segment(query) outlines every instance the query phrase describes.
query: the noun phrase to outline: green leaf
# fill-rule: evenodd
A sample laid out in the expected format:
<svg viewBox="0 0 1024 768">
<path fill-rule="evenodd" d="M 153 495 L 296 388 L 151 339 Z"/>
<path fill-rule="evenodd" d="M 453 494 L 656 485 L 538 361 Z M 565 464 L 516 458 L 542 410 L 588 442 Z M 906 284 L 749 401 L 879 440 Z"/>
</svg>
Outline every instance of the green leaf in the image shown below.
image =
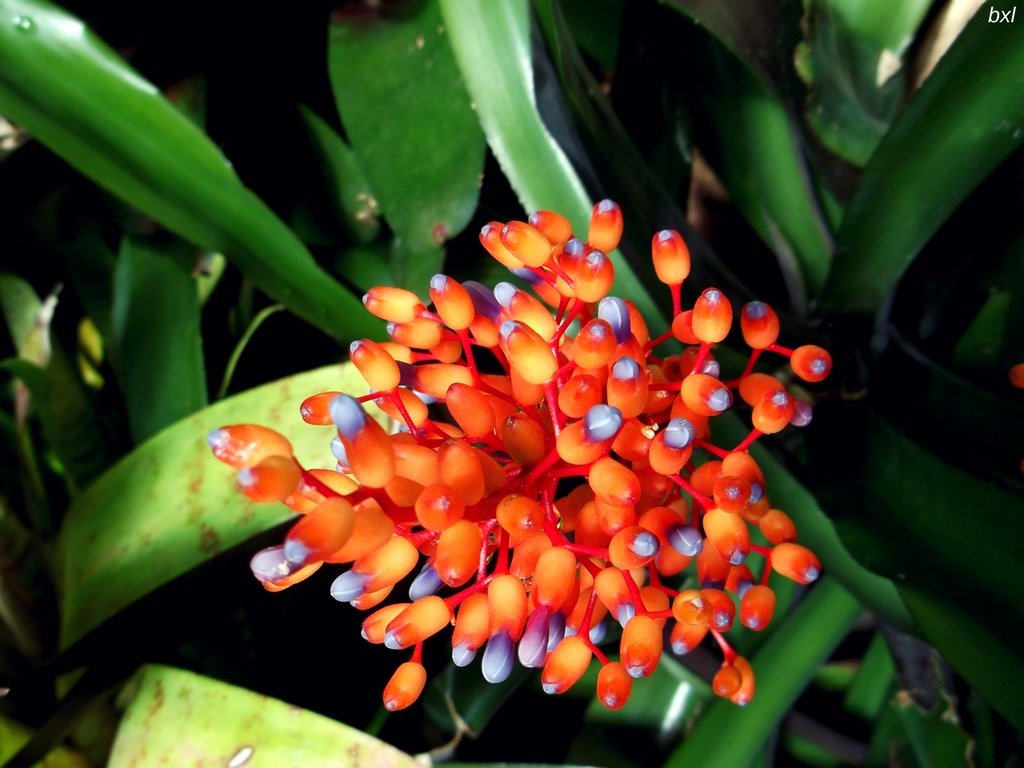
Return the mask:
<svg viewBox="0 0 1024 768">
<path fill-rule="evenodd" d="M 242 184 L 228 163 L 208 138 L 77 19 L 44 0 L 1 0 L 0 17 L 0 112 L 26 127 L 39 140 L 87 176 L 185 238 L 209 250 L 226 254 L 258 287 L 308 321 L 337 336 L 380 335 L 380 326 L 360 308 L 358 300 L 317 266 L 304 246 L 264 203 Z"/>
<path fill-rule="evenodd" d="M 727 188 L 735 204 L 759 236 L 776 255 L 795 309 L 805 314 L 808 301 L 820 291 L 829 269 L 832 248 L 831 235 L 826 219 L 817 201 L 817 195 L 799 134 L 779 97 L 720 47 L 709 41 L 699 54 L 698 65 L 708 85 L 699 92 L 711 135 L 703 141 L 698 134 L 697 141 L 707 148 L 708 160 Z"/>
<path fill-rule="evenodd" d="M 593 664 L 577 686 L 591 700 L 586 715 L 587 722 L 601 727 L 631 727 L 644 728 L 662 736 L 671 733 L 682 733 L 692 725 L 714 696 L 708 682 L 668 654 L 667 647 L 653 675 L 635 682 L 629 699 L 622 708 L 613 712 L 600 703 L 593 694 L 596 687 L 599 665 Z"/>
<path fill-rule="evenodd" d="M 300 112 L 315 148 L 321 159 L 321 171 L 325 177 L 330 206 L 333 211 L 339 212 L 346 231 L 360 243 L 367 243 L 376 237 L 380 228 L 378 205 L 371 188 L 350 146 L 322 119 L 316 113 L 302 106 Z"/>
<path fill-rule="evenodd" d="M 546 209 L 560 212 L 571 221 L 575 232 L 586 233 L 593 203 L 561 147 L 554 141 L 542 122 L 535 103 L 530 48 L 529 6 L 525 0 L 491 3 L 484 0 L 439 0 L 453 50 L 492 151 L 526 211 Z M 635 273 L 623 259 L 615 258 L 616 277 L 613 293 L 634 300 L 655 334 L 668 327 L 663 312 L 644 290 Z"/>
<path fill-rule="evenodd" d="M 46 362 L 31 354 L 25 347 L 43 308 L 43 303 L 30 284 L 20 277 L 12 274 L 0 274 L 0 306 L 10 339 L 19 355 L 42 366 Z"/>
<path fill-rule="evenodd" d="M 137 445 L 165 427 L 204 407 L 207 401 L 206 380 L 201 344 L 199 303 L 196 283 L 192 275 L 196 260 L 195 249 L 182 241 L 162 243 L 126 237 L 122 242 L 114 273 L 114 293 L 112 311 L 112 335 L 109 348 L 111 359 L 127 409 L 130 431 Z"/>
<path fill-rule="evenodd" d="M 126 708 L 108 762 L 109 768 L 146 768 L 170 765 L 206 765 L 229 766 L 258 765 L 348 768 L 371 765 L 387 765 L 396 768 L 417 768 L 416 759 L 347 725 L 269 697 L 180 669 L 154 665 L 144 666 L 121 694 Z"/>
<path fill-rule="evenodd" d="M 1024 673 L 1024 658 L 1019 647 L 1019 629 L 1024 623 L 1024 610 L 1006 594 L 1006 585 L 1024 580 L 1017 544 L 1024 538 L 1024 502 L 1020 495 L 978 478 L 941 459 L 903 434 L 862 402 L 837 409 L 817 409 L 813 457 L 844 455 L 841 464 L 823 462 L 814 469 L 824 505 L 829 509 L 847 546 L 867 568 L 892 577 L 917 624 L 924 635 L 985 698 L 1019 728 L 1024 724 L 1024 707 L 1006 686 L 1004 680 Z"/>
<path fill-rule="evenodd" d="M 895 683 L 895 666 L 883 634 L 876 632 L 861 659 L 856 678 L 844 697 L 844 709 L 868 722 L 877 720 L 888 700 Z"/>
<path fill-rule="evenodd" d="M 850 201 L 837 237 L 835 258 L 821 301 L 826 312 L 875 312 L 905 269 L 968 194 L 1024 142 L 1024 52 L 1017 29 L 1011 24 L 988 24 L 985 11 L 977 13 L 898 117 L 873 154 L 856 193 Z M 1013 5 L 1002 0 L 984 7 L 1009 10 Z"/>
<path fill-rule="evenodd" d="M 971 323 L 957 342 L 952 354 L 953 364 L 974 367 L 983 370 L 991 365 L 997 357 L 1009 327 L 1007 323 L 1013 299 L 1011 292 L 997 290 L 990 295 Z"/>
<path fill-rule="evenodd" d="M 62 601 L 61 645 L 65 648 L 112 615 L 144 595 L 248 537 L 290 518 L 294 514 L 282 505 L 254 505 L 237 491 L 232 470 L 214 459 L 206 443 L 207 434 L 218 427 L 238 423 L 259 423 L 277 430 L 291 440 L 297 456 L 307 467 L 334 466 L 328 447 L 331 428 L 307 426 L 299 417 L 298 406 L 305 397 L 321 391 L 342 390 L 358 394 L 366 392 L 366 385 L 356 370 L 348 364 L 330 366 L 277 381 L 219 402 L 167 428 L 129 454 L 78 497 L 69 510 L 58 544 Z"/>
<path fill-rule="evenodd" d="M 757 688 L 753 700 L 745 707 L 739 707 L 726 700 L 716 700 L 665 764 L 665 768 L 681 768 L 697 765 L 707 768 L 740 768 L 749 764 L 763 748 L 769 736 L 815 672 L 849 631 L 862 612 L 861 604 L 832 579 L 824 577 L 808 594 L 799 606 L 777 629 L 750 661 L 757 677 Z"/>
<path fill-rule="evenodd" d="M 698 24 L 706 28 L 741 62 L 766 85 L 778 88 L 786 81 L 789 72 L 792 52 L 787 46 L 784 31 L 787 3 L 783 0 L 761 0 L 753 4 L 747 0 L 661 0 L 668 6 L 690 17 Z"/>
<path fill-rule="evenodd" d="M 396 251 L 395 275 L 398 284 L 415 291 L 423 291 L 422 275 L 436 273 L 444 260 L 440 245 L 463 230 L 476 210 L 486 145 L 447 39 L 447 35 L 436 1 L 430 0 L 409 14 L 383 14 L 366 19 L 333 22 L 330 29 L 328 66 L 337 107 L 354 152 L 384 216 L 403 246 Z"/>
<path fill-rule="evenodd" d="M 905 89 L 904 58 L 921 21 L 931 6 L 930 0 L 915 0 L 894 4 L 886 0 L 805 0 L 806 12 L 804 19 L 806 38 L 797 51 L 797 70 L 803 74 L 808 87 L 806 118 L 826 146 L 859 167 L 866 163 L 900 107 Z"/>
<path fill-rule="evenodd" d="M 896 697 L 893 705 L 896 711 L 915 764 L 924 768 L 950 768 L 974 766 L 973 753 L 973 741 L 960 725 L 954 703 L 946 698 L 931 711 L 925 710 L 916 704 L 909 693 L 904 692 Z"/>
</svg>

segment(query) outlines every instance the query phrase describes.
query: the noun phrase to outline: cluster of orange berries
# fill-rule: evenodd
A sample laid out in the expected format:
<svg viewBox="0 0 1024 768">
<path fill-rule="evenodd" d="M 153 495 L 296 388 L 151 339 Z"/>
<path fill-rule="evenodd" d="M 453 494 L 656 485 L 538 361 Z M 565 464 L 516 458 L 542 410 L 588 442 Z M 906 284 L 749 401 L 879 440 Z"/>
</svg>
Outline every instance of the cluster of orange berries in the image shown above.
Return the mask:
<svg viewBox="0 0 1024 768">
<path fill-rule="evenodd" d="M 484 248 L 533 290 L 502 281 L 492 289 L 438 274 L 429 282 L 430 309 L 412 292 L 392 287 L 375 287 L 363 297 L 368 311 L 387 321 L 392 342 L 354 341 L 349 355 L 371 390 L 365 397 L 329 392 L 312 395 L 299 408 L 306 423 L 335 426 L 335 469 L 303 469 L 286 438 L 264 427 L 234 424 L 208 436 L 214 455 L 237 469 L 240 490 L 258 502 L 282 502 L 301 515 L 280 545 L 260 551 L 250 562 L 254 575 L 272 592 L 291 586 L 327 563 L 351 563 L 331 586 L 334 598 L 368 611 L 361 633 L 369 642 L 412 652 L 383 690 L 387 709 L 403 709 L 416 700 L 426 683 L 421 647 L 427 638 L 452 625 L 452 658 L 459 667 L 469 665 L 480 650 L 482 673 L 489 682 L 506 680 L 516 663 L 541 670 L 543 690 L 558 694 L 576 683 L 595 657 L 601 662 L 596 695 L 611 710 L 627 702 L 634 679 L 652 674 L 667 642 L 675 653 L 686 654 L 710 634 L 722 649 L 723 662 L 712 682 L 715 693 L 743 705 L 754 695 L 754 671 L 723 637 L 735 622 L 762 631 L 772 619 L 776 599 L 768 580 L 772 572 L 806 585 L 819 575 L 820 562 L 797 542 L 793 521 L 769 503 L 762 472 L 747 450 L 757 437 L 809 422 L 811 409 L 774 376 L 753 370 L 764 351 L 784 356 L 798 379 L 819 383 L 831 369 L 830 355 L 818 346 L 780 347 L 778 315 L 765 303 L 753 300 L 740 310 L 740 331 L 752 354 L 739 377 L 725 381 L 712 350 L 733 328 L 733 307 L 720 289 L 708 288 L 687 311 L 681 307 L 681 287 L 690 270 L 690 254 L 679 232 L 664 229 L 652 238 L 656 276 L 671 289 L 674 313 L 670 331 L 655 339 L 632 303 L 609 295 L 615 274 L 609 254 L 622 237 L 622 214 L 615 202 L 601 201 L 593 210 L 586 242 L 573 236 L 568 219 L 549 211 L 535 212 L 527 222 L 489 223 L 479 234 Z M 711 443 L 711 420 L 731 407 L 735 393 L 750 406 L 753 430 L 729 451 Z M 363 409 L 371 401 L 400 426 L 391 434 Z M 398 583 L 411 575 L 425 557 L 404 601 L 385 603 Z M 656 348 L 675 339 L 683 352 L 655 357 Z M 601 649 L 614 630 L 618 638 L 617 660 Z"/>
</svg>

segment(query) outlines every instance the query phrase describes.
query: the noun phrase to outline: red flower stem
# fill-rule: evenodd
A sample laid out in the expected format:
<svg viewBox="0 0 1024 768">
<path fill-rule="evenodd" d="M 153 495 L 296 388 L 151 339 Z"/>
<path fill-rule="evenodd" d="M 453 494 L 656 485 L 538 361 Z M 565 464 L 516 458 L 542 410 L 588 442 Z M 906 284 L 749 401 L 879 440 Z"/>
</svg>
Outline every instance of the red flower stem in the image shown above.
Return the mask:
<svg viewBox="0 0 1024 768">
<path fill-rule="evenodd" d="M 423 640 L 414 646 L 413 652 L 412 656 L 410 660 L 416 663 L 422 663 Z"/>
<path fill-rule="evenodd" d="M 697 491 L 688 481 L 677 474 L 668 476 L 671 481 L 690 495 L 694 502 L 702 508 L 705 512 L 709 509 L 715 506 L 713 499 Z"/>
<path fill-rule="evenodd" d="M 794 349 L 775 344 L 766 347 L 766 350 L 782 355 L 786 357 L 791 357 L 793 353 Z"/>
<path fill-rule="evenodd" d="M 694 443 L 695 446 L 703 449 L 720 459 L 724 459 L 731 452 L 702 439 L 697 439 Z"/>
<path fill-rule="evenodd" d="M 746 438 L 733 449 L 733 452 L 745 451 L 761 436 L 765 434 L 754 428 Z"/>
<path fill-rule="evenodd" d="M 561 458 L 556 449 L 552 449 L 541 461 L 537 463 L 522 482 L 524 488 L 528 487 L 542 476 L 559 462 Z"/>
<path fill-rule="evenodd" d="M 316 490 L 326 498 L 340 497 L 342 495 L 321 481 L 309 472 L 293 457 L 293 461 L 300 471 L 302 482 Z"/>
<path fill-rule="evenodd" d="M 673 313 L 673 318 L 682 313 L 681 294 L 682 282 L 669 285 L 672 299 Z"/>
<path fill-rule="evenodd" d="M 645 353 L 665 342 L 672 340 L 674 336 L 673 332 L 670 330 L 665 332 L 656 338 L 648 341 L 644 348 Z"/>
<path fill-rule="evenodd" d="M 642 600 L 638 586 L 633 578 L 631 573 L 627 570 L 623 570 L 622 575 L 628 590 L 637 615 L 646 614 L 647 610 Z"/>
<path fill-rule="evenodd" d="M 558 406 L 557 386 L 554 379 L 548 381 L 545 387 L 545 397 L 547 404 L 553 432 L 556 438 L 560 433 L 563 426 L 563 421 L 565 417 Z"/>
<path fill-rule="evenodd" d="M 752 349 L 749 359 L 744 369 L 739 378 L 742 379 L 749 375 L 752 371 L 763 350 L 759 349 Z"/>
<path fill-rule="evenodd" d="M 581 313 L 585 306 L 584 302 L 577 300 L 572 300 L 570 308 L 565 317 L 561 320 L 557 329 L 551 341 L 551 345 L 553 349 L 557 349 L 560 338 L 564 335 L 576 317 Z"/>
<path fill-rule="evenodd" d="M 467 365 L 473 378 L 474 386 L 479 387 L 481 383 L 481 379 L 472 350 L 472 345 L 467 329 L 461 329 L 457 331 L 457 336 L 462 346 Z"/>
<path fill-rule="evenodd" d="M 712 344 L 702 343 L 699 348 L 693 364 L 692 371 L 696 373 L 700 373 L 700 370 L 706 358 L 710 352 Z"/>
<path fill-rule="evenodd" d="M 722 651 L 725 663 L 732 664 L 737 655 L 722 633 L 713 630 L 710 632 Z"/>
<path fill-rule="evenodd" d="M 494 573 L 497 574 L 504 574 L 508 572 L 510 547 L 509 544 L 510 539 L 508 531 L 503 528 L 500 531 L 498 554 L 498 558 Z M 497 525 L 496 519 L 493 525 Z"/>
</svg>

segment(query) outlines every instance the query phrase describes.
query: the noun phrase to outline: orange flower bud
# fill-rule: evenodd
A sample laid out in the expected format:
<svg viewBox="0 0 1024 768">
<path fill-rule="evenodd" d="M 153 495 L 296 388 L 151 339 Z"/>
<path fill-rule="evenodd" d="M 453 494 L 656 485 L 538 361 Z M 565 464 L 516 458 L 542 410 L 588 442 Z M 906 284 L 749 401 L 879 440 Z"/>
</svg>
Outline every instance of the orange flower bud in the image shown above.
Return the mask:
<svg viewBox="0 0 1024 768">
<path fill-rule="evenodd" d="M 714 546 L 725 561 L 732 565 L 739 565 L 746 557 L 751 550 L 751 539 L 749 530 L 743 518 L 736 514 L 720 509 L 711 509 L 703 518 L 703 523 L 708 539 Z"/>
<path fill-rule="evenodd" d="M 760 301 L 752 301 L 744 305 L 740 314 L 741 330 L 745 343 L 753 349 L 764 349 L 776 343 L 779 333 L 779 320 L 777 315 L 769 305 Z"/>
<path fill-rule="evenodd" d="M 222 427 L 211 432 L 208 436 L 207 441 L 215 457 L 219 460 L 237 469 L 255 465 L 267 457 L 275 455 L 289 457 L 293 456 L 292 446 L 286 438 L 274 430 L 256 425 L 243 424 Z"/>
<path fill-rule="evenodd" d="M 426 683 L 426 671 L 422 664 L 412 661 L 408 661 L 399 666 L 384 689 L 383 696 L 383 702 L 386 709 L 390 711 L 397 711 L 407 708 L 418 699 Z"/>
<path fill-rule="evenodd" d="M 525 222 L 513 221 L 506 224 L 500 231 L 500 239 L 505 248 L 527 267 L 540 267 L 546 264 L 551 257 L 552 245 L 540 230 Z"/>
<path fill-rule="evenodd" d="M 453 587 L 459 586 L 465 583 L 475 574 L 480 562 L 481 548 L 483 541 L 479 525 L 463 518 L 443 530 L 438 540 L 434 561 L 434 567 L 443 583 Z"/>
<path fill-rule="evenodd" d="M 400 376 L 397 364 L 388 351 L 379 344 L 369 339 L 363 339 L 352 342 L 350 346 L 350 359 L 372 390 L 381 392 L 391 390 L 399 384 Z"/>
<path fill-rule="evenodd" d="M 508 320 L 503 322 L 499 328 L 499 345 L 513 367 L 525 381 L 531 384 L 543 384 L 550 380 L 557 369 L 557 362 L 554 354 L 545 340 L 526 324 L 515 320 Z"/>
<path fill-rule="evenodd" d="M 284 546 L 285 557 L 291 562 L 298 564 L 305 564 L 311 561 L 322 561 L 329 557 L 346 543 L 354 531 L 356 514 L 352 505 L 347 499 L 340 497 L 327 499 L 313 510 L 299 519 L 292 527 L 286 536 Z"/>
<path fill-rule="evenodd" d="M 407 648 L 422 642 L 448 625 L 451 620 L 451 610 L 442 598 L 435 595 L 428 595 L 413 602 L 389 622 L 386 628 L 384 643 L 387 647 L 396 650 Z"/>
<path fill-rule="evenodd" d="M 247 497 L 255 502 L 266 503 L 283 500 L 297 491 L 301 480 L 301 473 L 294 459 L 289 456 L 267 456 L 254 466 L 241 468 L 237 477 L 238 486 Z"/>
<path fill-rule="evenodd" d="M 588 476 L 589 483 L 597 498 L 608 504 L 615 506 L 630 506 L 635 504 L 639 501 L 641 493 L 640 484 L 636 475 L 632 470 L 610 457 L 602 457 L 594 462 L 590 469 Z"/>
<path fill-rule="evenodd" d="M 555 212 L 546 210 L 539 210 L 530 214 L 527 222 L 541 232 L 552 245 L 563 243 L 572 237 L 572 225 L 567 218 Z"/>
<path fill-rule="evenodd" d="M 691 373 L 683 380 L 680 394 L 686 406 L 695 413 L 705 416 L 715 416 L 725 411 L 732 403 L 732 396 L 730 390 L 718 379 L 706 374 Z"/>
<path fill-rule="evenodd" d="M 775 546 L 771 553 L 771 563 L 773 570 L 783 576 L 801 584 L 807 584 L 816 580 L 820 574 L 821 568 L 820 562 L 812 552 L 801 545 L 790 542 L 784 542 Z"/>
<path fill-rule="evenodd" d="M 456 522 L 462 519 L 465 509 L 465 502 L 458 492 L 449 485 L 441 482 L 422 488 L 415 501 L 415 512 L 417 520 L 424 528 L 435 531 L 444 531 Z"/>
<path fill-rule="evenodd" d="M 493 433 L 495 426 L 494 412 L 487 395 L 470 385 L 455 381 L 448 389 L 445 395 L 445 403 L 453 417 L 466 435 L 472 438 L 477 438 Z"/>
<path fill-rule="evenodd" d="M 300 416 L 306 423 L 314 425 L 328 425 L 333 423 L 329 409 L 330 403 L 334 398 L 342 393 L 338 391 L 328 391 L 309 396 L 300 405 Z"/>
<path fill-rule="evenodd" d="M 813 345 L 805 345 L 797 348 L 793 351 L 790 361 L 791 368 L 796 375 L 807 382 L 816 383 L 825 379 L 831 371 L 832 361 L 830 354 L 823 348 Z"/>
<path fill-rule="evenodd" d="M 435 313 L 440 316 L 443 323 L 453 330 L 465 330 L 469 328 L 476 314 L 475 308 L 469 293 L 459 282 L 443 274 L 437 274 L 431 278 L 429 286 L 429 293 L 434 305 Z"/>
<path fill-rule="evenodd" d="M 563 638 L 548 657 L 544 665 L 541 680 L 543 690 L 550 694 L 559 694 L 564 692 L 574 685 L 585 672 L 591 661 L 592 652 L 583 640 L 575 635 L 571 635 Z"/>
<path fill-rule="evenodd" d="M 425 308 L 416 295 L 410 291 L 401 288 L 389 286 L 378 286 L 370 289 L 363 297 L 363 304 L 372 314 L 381 319 L 392 322 L 401 323 L 406 323 L 415 319 Z"/>
<path fill-rule="evenodd" d="M 692 318 L 692 326 L 694 334 L 703 343 L 717 343 L 725 339 L 731 327 L 732 319 L 732 309 L 731 304 L 724 294 L 718 288 L 709 288 L 704 290 L 694 306 Z"/>
<path fill-rule="evenodd" d="M 602 666 L 598 675 L 597 688 L 597 698 L 605 707 L 611 710 L 616 710 L 624 706 L 630 696 L 632 688 L 632 678 L 620 662 L 610 662 Z"/>
<path fill-rule="evenodd" d="M 518 494 L 511 494 L 506 496 L 498 503 L 495 515 L 500 526 L 510 534 L 510 542 L 513 547 L 533 534 L 542 530 L 544 519 L 544 510 L 534 498 Z"/>
<path fill-rule="evenodd" d="M 621 208 L 613 201 L 605 199 L 597 203 L 592 210 L 587 237 L 587 243 L 597 249 L 609 253 L 617 248 L 622 236 L 624 223 Z"/>
<path fill-rule="evenodd" d="M 759 631 L 767 627 L 772 619 L 776 602 L 775 593 L 768 587 L 764 585 L 754 585 L 747 589 L 740 600 L 740 613 L 741 623 L 749 629 Z"/>
<path fill-rule="evenodd" d="M 690 270 L 690 253 L 682 237 L 677 231 L 666 229 L 655 234 L 652 240 L 652 258 L 656 274 L 659 281 L 667 285 L 679 285 L 688 277 Z"/>
<path fill-rule="evenodd" d="M 652 673 L 659 663 L 663 648 L 662 632 L 661 625 L 654 619 L 645 615 L 636 615 L 629 620 L 624 627 L 620 641 L 620 654 L 622 663 L 629 675 L 635 678 L 646 677 Z"/>
<path fill-rule="evenodd" d="M 391 539 L 395 526 L 392 519 L 374 504 L 356 506 L 353 528 L 347 542 L 326 558 L 327 562 L 336 563 L 351 562 L 366 556 L 380 548 Z"/>
<path fill-rule="evenodd" d="M 783 511 L 776 509 L 770 509 L 760 520 L 758 524 L 762 533 L 769 542 L 775 545 L 796 540 L 797 534 L 796 528 L 791 518 Z"/>
</svg>

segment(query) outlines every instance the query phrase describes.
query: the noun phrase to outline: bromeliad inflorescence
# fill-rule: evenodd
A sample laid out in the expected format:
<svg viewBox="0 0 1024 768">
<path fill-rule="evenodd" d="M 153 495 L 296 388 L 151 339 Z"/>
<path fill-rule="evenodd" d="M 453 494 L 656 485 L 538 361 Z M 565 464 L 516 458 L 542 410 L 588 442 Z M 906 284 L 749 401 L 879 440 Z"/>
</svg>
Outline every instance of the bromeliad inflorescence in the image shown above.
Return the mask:
<svg viewBox="0 0 1024 768">
<path fill-rule="evenodd" d="M 664 229 L 652 238 L 656 276 L 672 290 L 672 330 L 653 340 L 633 303 L 610 295 L 615 270 L 608 255 L 622 236 L 622 215 L 617 205 L 607 200 L 594 207 L 586 241 L 574 237 L 565 217 L 539 210 L 527 222 L 489 223 L 479 233 L 483 247 L 535 293 L 506 281 L 487 287 L 438 274 L 429 283 L 430 309 L 408 290 L 377 286 L 363 297 L 368 311 L 387 321 L 392 342 L 354 341 L 350 356 L 372 391 L 361 398 L 338 392 L 315 393 L 300 405 L 307 423 L 336 426 L 335 469 L 305 469 L 294 459 L 288 439 L 264 427 L 237 424 L 214 431 L 208 439 L 216 457 L 236 468 L 241 491 L 258 502 L 282 502 L 301 515 L 280 545 L 261 551 L 251 560 L 252 573 L 271 591 L 283 590 L 328 564 L 351 564 L 330 587 L 333 598 L 369 611 L 362 632 L 368 641 L 411 653 L 384 689 L 384 704 L 394 710 L 410 706 L 425 686 L 422 643 L 452 624 L 452 660 L 465 667 L 480 653 L 482 673 L 491 683 L 506 680 L 515 663 L 542 669 L 542 686 L 552 694 L 573 686 L 595 658 L 601 663 L 596 695 L 612 710 L 627 702 L 633 682 L 656 669 L 666 638 L 673 652 L 684 654 L 712 635 L 724 660 L 712 682 L 715 693 L 743 705 L 754 693 L 754 672 L 724 638 L 736 619 L 752 631 L 766 628 L 775 609 L 771 573 L 805 584 L 819 576 L 819 561 L 795 539 L 792 519 L 769 503 L 762 472 L 747 450 L 758 437 L 809 421 L 811 409 L 773 375 L 755 369 L 764 352 L 784 356 L 798 379 L 819 383 L 832 365 L 827 351 L 811 345 L 790 349 L 778 345 L 779 318 L 765 302 L 751 301 L 739 311 L 741 335 L 752 351 L 741 375 L 725 380 L 712 350 L 733 328 L 733 307 L 720 289 L 706 288 L 691 309 L 682 309 L 681 287 L 691 268 L 688 248 L 678 232 Z M 712 443 L 712 421 L 732 406 L 736 395 L 751 408 L 752 432 L 731 450 Z M 372 402 L 401 426 L 393 435 L 366 413 L 365 402 Z M 426 560 L 408 586 L 408 600 L 385 603 L 398 585 Z M 618 634 L 617 655 L 603 651 L 610 627 Z M 658 347 L 675 340 L 684 351 L 658 357 Z"/>
</svg>

